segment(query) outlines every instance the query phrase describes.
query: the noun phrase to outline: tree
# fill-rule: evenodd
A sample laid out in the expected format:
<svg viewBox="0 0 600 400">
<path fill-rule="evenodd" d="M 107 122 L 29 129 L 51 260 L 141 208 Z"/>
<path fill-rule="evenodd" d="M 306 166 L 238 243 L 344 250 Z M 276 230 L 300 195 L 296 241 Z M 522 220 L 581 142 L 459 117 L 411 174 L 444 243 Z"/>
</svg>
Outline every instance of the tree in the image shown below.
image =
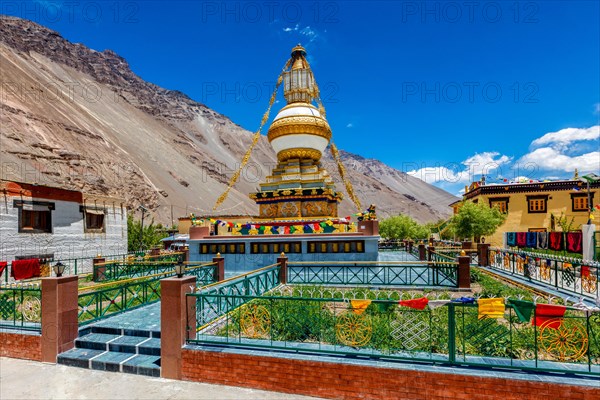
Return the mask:
<svg viewBox="0 0 600 400">
<path fill-rule="evenodd" d="M 468 200 L 463 202 L 459 209 L 458 213 L 453 216 L 450 221 L 451 227 L 456 235 L 462 238 L 470 238 L 493 234 L 504 221 L 506 217 L 497 207 L 490 208 L 486 203 L 474 203 Z"/>
<path fill-rule="evenodd" d="M 141 221 L 137 220 L 134 220 L 132 215 L 128 215 L 127 225 L 128 229 L 128 251 L 136 251 L 141 249 L 145 250 L 160 245 L 160 240 L 168 235 L 161 224 L 154 225 L 154 219 L 148 224 L 144 224 L 143 231 L 141 234 Z"/>
<path fill-rule="evenodd" d="M 409 216 L 400 214 L 400 215 L 388 218 L 381 221 L 379 228 L 380 235 L 384 238 L 399 240 L 410 238 L 427 238 L 429 234 L 429 230 L 425 226 L 421 225 Z"/>
</svg>

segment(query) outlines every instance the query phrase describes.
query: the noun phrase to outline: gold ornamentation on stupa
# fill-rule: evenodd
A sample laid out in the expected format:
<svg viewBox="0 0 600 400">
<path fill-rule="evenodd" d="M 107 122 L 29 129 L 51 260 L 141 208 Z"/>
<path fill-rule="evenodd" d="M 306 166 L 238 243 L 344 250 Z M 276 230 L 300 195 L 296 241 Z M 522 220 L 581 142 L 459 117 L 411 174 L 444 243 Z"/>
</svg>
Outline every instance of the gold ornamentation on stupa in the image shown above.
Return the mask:
<svg viewBox="0 0 600 400">
<path fill-rule="evenodd" d="M 267 138 L 277 155 L 278 163 L 271 175 L 266 177 L 266 182 L 260 184 L 259 193 L 251 193 L 250 197 L 259 204 L 261 218 L 269 219 L 337 218 L 337 206 L 343 197 L 336 190 L 332 179 L 320 163 L 323 153 L 331 141 L 332 133 L 321 107 L 317 108 L 312 104 L 320 95 L 311 69 L 306 59 L 306 51 L 300 44 L 292 49 L 291 60 L 282 74 L 284 93 L 287 104 L 276 115 L 268 131 Z M 302 232 L 302 225 L 296 232 Z"/>
</svg>

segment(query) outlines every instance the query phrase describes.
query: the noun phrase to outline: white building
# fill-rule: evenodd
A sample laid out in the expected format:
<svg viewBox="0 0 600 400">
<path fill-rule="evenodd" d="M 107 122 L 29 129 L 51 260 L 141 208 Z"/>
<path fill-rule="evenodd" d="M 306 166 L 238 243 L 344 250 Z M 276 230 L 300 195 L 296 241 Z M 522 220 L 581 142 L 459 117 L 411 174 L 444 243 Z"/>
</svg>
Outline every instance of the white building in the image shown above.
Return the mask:
<svg viewBox="0 0 600 400">
<path fill-rule="evenodd" d="M 6 261 L 10 264 L 15 259 L 39 258 L 50 262 L 78 258 L 93 257 L 99 255 L 127 254 L 127 212 L 122 199 L 85 194 L 81 192 L 39 185 L 0 180 L 0 261 Z M 91 260 L 80 263 L 78 272 L 91 272 Z"/>
</svg>

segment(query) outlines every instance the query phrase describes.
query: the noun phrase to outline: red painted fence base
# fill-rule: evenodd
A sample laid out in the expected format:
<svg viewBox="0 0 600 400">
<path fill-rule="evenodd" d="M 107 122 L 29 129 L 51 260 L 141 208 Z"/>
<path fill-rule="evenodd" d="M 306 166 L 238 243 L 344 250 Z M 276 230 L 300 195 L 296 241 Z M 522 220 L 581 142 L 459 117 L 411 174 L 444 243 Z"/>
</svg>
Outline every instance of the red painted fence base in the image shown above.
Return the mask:
<svg viewBox="0 0 600 400">
<path fill-rule="evenodd" d="M 483 400 L 500 399 L 504 400 L 553 399 L 568 400 L 572 399 L 589 400 L 600 398 L 600 389 L 580 386 L 547 383 L 524 380 L 462 375 L 455 373 L 443 373 L 374 367 L 370 366 L 323 362 L 207 351 L 185 348 L 182 352 L 182 379 L 186 380 L 236 386 L 337 399 L 410 399 L 419 400 L 474 399 Z"/>
</svg>

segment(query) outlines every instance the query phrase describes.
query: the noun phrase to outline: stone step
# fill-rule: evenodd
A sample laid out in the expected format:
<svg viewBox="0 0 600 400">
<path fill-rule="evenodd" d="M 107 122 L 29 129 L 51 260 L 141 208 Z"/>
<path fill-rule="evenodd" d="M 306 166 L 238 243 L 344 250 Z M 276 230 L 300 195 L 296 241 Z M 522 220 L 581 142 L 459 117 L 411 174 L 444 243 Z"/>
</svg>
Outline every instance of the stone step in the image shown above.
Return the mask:
<svg viewBox="0 0 600 400">
<path fill-rule="evenodd" d="M 80 348 L 116 352 L 160 356 L 160 339 L 143 336 L 134 336 L 120 335 L 101 333 L 89 333 L 76 339 L 75 346 Z"/>
<path fill-rule="evenodd" d="M 83 336 L 89 333 L 97 333 L 113 335 L 128 336 L 136 336 L 143 337 L 160 338 L 160 331 L 156 331 L 136 329 L 127 329 L 115 326 L 116 327 L 106 326 L 100 326 L 92 325 L 84 328 L 79 331 L 79 336 Z"/>
<path fill-rule="evenodd" d="M 57 363 L 64 365 L 89 369 L 137 374 L 156 377 L 160 377 L 160 356 L 141 354 L 136 354 L 80 348 L 75 348 L 63 353 L 58 356 Z"/>
</svg>

